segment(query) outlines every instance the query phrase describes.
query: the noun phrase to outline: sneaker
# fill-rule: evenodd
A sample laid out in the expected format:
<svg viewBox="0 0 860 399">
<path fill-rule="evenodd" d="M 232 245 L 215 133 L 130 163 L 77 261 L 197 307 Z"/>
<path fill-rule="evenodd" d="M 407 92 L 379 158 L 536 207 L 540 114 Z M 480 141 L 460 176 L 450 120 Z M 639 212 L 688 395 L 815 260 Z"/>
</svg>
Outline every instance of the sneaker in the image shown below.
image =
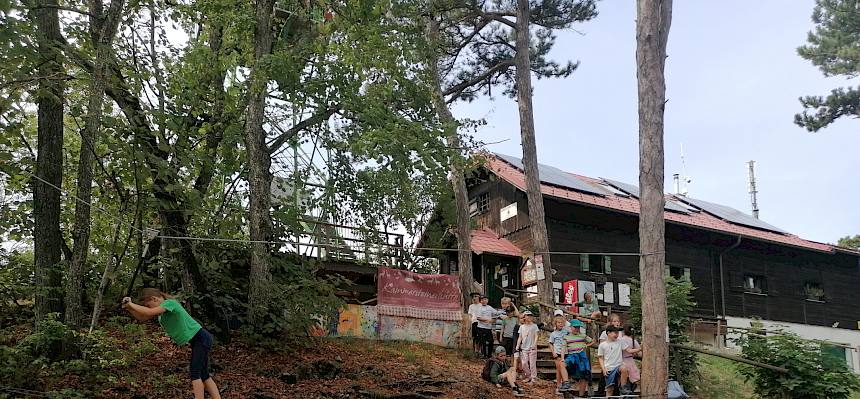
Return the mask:
<svg viewBox="0 0 860 399">
<path fill-rule="evenodd" d="M 569 391 L 572 389 L 570 381 L 564 381 L 558 389 L 558 391 L 563 392 Z"/>
<path fill-rule="evenodd" d="M 622 396 L 631 395 L 633 394 L 633 391 L 626 386 L 620 389 L 620 393 Z"/>
<path fill-rule="evenodd" d="M 524 394 L 519 386 L 516 386 L 512 387 L 512 392 L 514 396 L 520 397 L 524 396 Z"/>
</svg>

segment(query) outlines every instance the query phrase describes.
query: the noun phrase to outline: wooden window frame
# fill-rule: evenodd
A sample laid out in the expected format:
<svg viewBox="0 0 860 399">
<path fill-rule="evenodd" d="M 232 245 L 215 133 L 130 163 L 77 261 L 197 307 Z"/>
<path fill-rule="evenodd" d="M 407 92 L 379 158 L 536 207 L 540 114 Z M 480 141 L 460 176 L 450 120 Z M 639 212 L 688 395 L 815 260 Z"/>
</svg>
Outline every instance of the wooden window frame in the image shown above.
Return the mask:
<svg viewBox="0 0 860 399">
<path fill-rule="evenodd" d="M 743 274 L 743 288 L 745 294 L 760 295 L 766 296 L 768 293 L 767 284 L 767 280 L 766 276 L 757 274 Z M 748 287 L 747 283 L 750 278 L 752 282 L 759 281 L 759 287 L 755 287 L 753 283 L 753 287 Z"/>
</svg>

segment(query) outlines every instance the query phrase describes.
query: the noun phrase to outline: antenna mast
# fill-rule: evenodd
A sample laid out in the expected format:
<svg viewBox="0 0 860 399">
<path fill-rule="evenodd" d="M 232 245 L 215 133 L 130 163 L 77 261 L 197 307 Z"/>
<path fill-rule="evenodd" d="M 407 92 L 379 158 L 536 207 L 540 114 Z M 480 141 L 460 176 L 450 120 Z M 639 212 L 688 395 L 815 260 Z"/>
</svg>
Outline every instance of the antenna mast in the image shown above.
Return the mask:
<svg viewBox="0 0 860 399">
<path fill-rule="evenodd" d="M 689 183 L 693 180 L 687 175 L 685 161 L 685 157 L 683 148 L 683 144 L 681 142 L 680 149 L 682 167 L 681 184 L 677 184 L 676 186 L 678 190 L 678 194 L 685 196 L 688 194 L 688 187 Z"/>
<path fill-rule="evenodd" d="M 751 159 L 748 163 L 749 187 L 750 198 L 751 198 L 752 215 L 757 219 L 759 218 L 759 209 L 757 203 L 757 191 L 755 177 L 755 173 L 754 169 L 755 161 Z"/>
</svg>

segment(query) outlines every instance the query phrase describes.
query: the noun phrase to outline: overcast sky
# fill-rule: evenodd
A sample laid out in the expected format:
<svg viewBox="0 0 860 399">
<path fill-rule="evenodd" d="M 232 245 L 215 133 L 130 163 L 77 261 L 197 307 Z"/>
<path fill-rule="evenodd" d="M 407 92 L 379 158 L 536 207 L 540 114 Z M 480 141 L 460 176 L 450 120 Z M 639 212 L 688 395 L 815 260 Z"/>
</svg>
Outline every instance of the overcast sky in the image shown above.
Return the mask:
<svg viewBox="0 0 860 399">
<path fill-rule="evenodd" d="M 810 17 L 814 0 L 701 1 L 675 0 L 669 40 L 667 65 L 666 152 L 666 192 L 672 191 L 672 174 L 681 172 L 680 148 L 683 143 L 687 173 L 693 180 L 689 187 L 689 196 L 727 205 L 750 214 L 746 161 L 755 160 L 761 219 L 799 236 L 816 241 L 834 242 L 841 236 L 860 234 L 860 156 L 860 120 L 843 120 L 814 135 L 793 124 L 793 117 L 801 108 L 797 99 L 802 95 L 823 94 L 847 82 L 843 79 L 823 77 L 819 70 L 795 53 L 813 27 Z M 606 0 L 598 3 L 599 16 L 593 21 L 559 33 L 553 59 L 582 61 L 578 70 L 568 79 L 534 81 L 534 102 L 539 162 L 588 176 L 611 178 L 631 183 L 638 183 L 638 126 L 635 55 L 635 1 Z M 454 107 L 457 117 L 485 118 L 488 123 L 476 136 L 486 142 L 507 141 L 489 146 L 488 150 L 522 156 L 516 102 L 499 95 Z"/>
</svg>

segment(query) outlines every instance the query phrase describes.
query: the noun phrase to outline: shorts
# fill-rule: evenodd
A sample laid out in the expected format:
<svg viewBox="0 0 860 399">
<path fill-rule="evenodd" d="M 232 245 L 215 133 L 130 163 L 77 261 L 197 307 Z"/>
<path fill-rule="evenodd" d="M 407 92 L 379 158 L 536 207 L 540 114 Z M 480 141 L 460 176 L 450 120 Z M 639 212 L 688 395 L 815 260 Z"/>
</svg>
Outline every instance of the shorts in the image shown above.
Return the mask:
<svg viewBox="0 0 860 399">
<path fill-rule="evenodd" d="M 569 353 L 564 360 L 570 379 L 580 380 L 589 378 L 591 371 L 590 363 L 585 351 L 574 353 Z"/>
<path fill-rule="evenodd" d="M 620 366 L 608 372 L 608 374 L 605 379 L 606 381 L 605 387 L 615 386 L 618 385 L 621 374 L 621 367 L 624 366 Z"/>
<path fill-rule="evenodd" d="M 201 328 L 189 342 L 191 347 L 192 352 L 189 370 L 189 376 L 192 381 L 199 379 L 205 381 L 210 378 L 209 371 L 209 354 L 212 348 L 213 342 L 213 337 L 206 329 Z"/>
</svg>

